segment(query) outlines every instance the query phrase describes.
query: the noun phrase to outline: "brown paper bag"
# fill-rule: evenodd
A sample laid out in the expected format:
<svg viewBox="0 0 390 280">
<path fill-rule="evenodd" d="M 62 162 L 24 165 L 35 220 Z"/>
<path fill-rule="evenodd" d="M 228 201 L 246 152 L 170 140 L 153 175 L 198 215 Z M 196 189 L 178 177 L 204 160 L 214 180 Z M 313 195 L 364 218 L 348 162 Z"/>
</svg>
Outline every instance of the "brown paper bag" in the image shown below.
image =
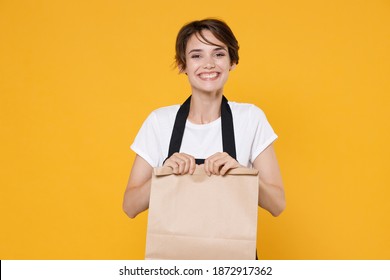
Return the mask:
<svg viewBox="0 0 390 280">
<path fill-rule="evenodd" d="M 152 180 L 149 210 L 145 259 L 255 259 L 256 253 L 257 218 L 258 204 L 258 170 L 245 168 L 238 168 L 230 170 L 226 176 L 207 176 L 204 171 L 203 166 L 197 166 L 194 175 L 173 175 L 170 167 L 155 168 Z"/>
</svg>

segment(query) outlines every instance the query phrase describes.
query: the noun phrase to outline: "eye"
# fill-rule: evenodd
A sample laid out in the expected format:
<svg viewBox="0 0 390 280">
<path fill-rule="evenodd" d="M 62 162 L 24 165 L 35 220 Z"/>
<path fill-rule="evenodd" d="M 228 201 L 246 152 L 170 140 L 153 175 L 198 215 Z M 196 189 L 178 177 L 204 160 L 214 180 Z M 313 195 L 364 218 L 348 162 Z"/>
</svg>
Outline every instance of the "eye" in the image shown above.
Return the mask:
<svg viewBox="0 0 390 280">
<path fill-rule="evenodd" d="M 193 54 L 192 53 L 191 58 L 195 59 L 200 58 L 200 54 Z"/>
<path fill-rule="evenodd" d="M 222 57 L 226 56 L 226 54 L 222 52 L 218 52 L 220 53 L 216 53 L 217 58 L 218 57 Z"/>
</svg>

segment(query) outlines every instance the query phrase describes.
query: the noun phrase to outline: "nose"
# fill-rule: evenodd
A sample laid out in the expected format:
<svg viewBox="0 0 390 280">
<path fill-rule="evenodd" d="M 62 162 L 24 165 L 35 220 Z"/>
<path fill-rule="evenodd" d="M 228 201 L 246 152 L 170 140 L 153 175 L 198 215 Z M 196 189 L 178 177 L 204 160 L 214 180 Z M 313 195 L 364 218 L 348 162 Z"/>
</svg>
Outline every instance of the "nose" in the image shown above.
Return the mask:
<svg viewBox="0 0 390 280">
<path fill-rule="evenodd" d="M 208 57 L 210 58 L 207 58 L 204 65 L 204 69 L 211 69 L 215 68 L 215 63 L 213 59 L 211 58 L 213 57 Z"/>
</svg>

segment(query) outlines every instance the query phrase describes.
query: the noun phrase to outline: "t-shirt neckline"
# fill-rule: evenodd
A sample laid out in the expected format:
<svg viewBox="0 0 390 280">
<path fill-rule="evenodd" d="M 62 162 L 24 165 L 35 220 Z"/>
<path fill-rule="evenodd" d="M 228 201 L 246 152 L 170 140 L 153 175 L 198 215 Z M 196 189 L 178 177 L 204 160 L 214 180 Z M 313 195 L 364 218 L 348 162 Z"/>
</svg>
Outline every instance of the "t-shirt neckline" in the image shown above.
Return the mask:
<svg viewBox="0 0 390 280">
<path fill-rule="evenodd" d="M 191 128 L 203 129 L 215 126 L 216 125 L 220 125 L 221 121 L 221 117 L 220 117 L 215 120 L 209 123 L 203 124 L 197 124 L 193 123 L 189 120 L 187 118 L 186 125 L 187 126 Z"/>
</svg>

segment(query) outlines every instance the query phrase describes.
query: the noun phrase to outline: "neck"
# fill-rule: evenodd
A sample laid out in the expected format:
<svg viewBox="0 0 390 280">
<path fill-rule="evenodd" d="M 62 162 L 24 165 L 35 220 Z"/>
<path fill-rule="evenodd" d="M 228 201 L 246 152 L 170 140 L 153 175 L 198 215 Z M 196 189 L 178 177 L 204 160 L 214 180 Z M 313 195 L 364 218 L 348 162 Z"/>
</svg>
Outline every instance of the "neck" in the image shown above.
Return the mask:
<svg viewBox="0 0 390 280">
<path fill-rule="evenodd" d="M 192 95 L 189 115 L 188 118 L 192 123 L 199 124 L 206 124 L 211 122 L 219 118 L 221 114 L 222 92 L 213 94 L 202 94 L 193 92 Z"/>
</svg>

